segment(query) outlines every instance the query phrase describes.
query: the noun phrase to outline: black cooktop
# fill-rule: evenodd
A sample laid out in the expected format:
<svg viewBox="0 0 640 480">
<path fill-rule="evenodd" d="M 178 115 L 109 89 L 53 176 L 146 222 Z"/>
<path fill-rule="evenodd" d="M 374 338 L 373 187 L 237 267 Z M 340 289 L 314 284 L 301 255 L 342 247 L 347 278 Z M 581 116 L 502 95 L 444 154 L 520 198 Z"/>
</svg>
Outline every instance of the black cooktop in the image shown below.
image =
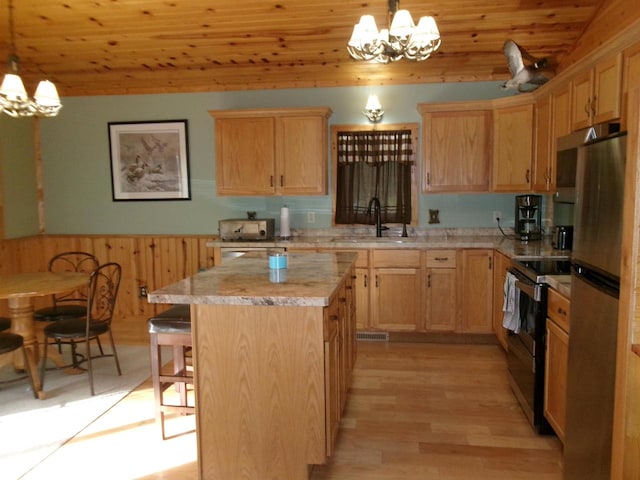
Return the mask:
<svg viewBox="0 0 640 480">
<path fill-rule="evenodd" d="M 521 260 L 512 259 L 512 266 L 535 282 L 540 282 L 542 277 L 548 275 L 571 275 L 571 262 L 568 260 L 548 259 L 540 260 Z"/>
</svg>

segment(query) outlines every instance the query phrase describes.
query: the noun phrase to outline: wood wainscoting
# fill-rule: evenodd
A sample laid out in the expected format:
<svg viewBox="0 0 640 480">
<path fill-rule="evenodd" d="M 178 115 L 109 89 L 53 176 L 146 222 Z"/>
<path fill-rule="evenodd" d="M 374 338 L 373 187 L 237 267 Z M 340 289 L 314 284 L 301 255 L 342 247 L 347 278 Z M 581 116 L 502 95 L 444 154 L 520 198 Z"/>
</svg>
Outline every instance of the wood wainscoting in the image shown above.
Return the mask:
<svg viewBox="0 0 640 480">
<path fill-rule="evenodd" d="M 116 314 L 113 326 L 116 342 L 133 345 L 148 343 L 147 319 L 166 308 L 162 305 L 148 303 L 146 298 L 140 295 L 141 286 L 151 291 L 192 275 L 199 271 L 214 266 L 214 249 L 205 245 L 213 236 L 200 235 L 188 236 L 154 235 L 42 235 L 0 241 L 0 274 L 47 270 L 49 259 L 57 253 L 79 250 L 95 254 L 101 263 L 118 262 L 123 267 L 123 277 L 116 305 Z M 35 298 L 34 304 L 36 309 L 50 304 L 49 297 Z M 7 300 L 0 302 L 0 315 L 8 316 Z"/>
</svg>

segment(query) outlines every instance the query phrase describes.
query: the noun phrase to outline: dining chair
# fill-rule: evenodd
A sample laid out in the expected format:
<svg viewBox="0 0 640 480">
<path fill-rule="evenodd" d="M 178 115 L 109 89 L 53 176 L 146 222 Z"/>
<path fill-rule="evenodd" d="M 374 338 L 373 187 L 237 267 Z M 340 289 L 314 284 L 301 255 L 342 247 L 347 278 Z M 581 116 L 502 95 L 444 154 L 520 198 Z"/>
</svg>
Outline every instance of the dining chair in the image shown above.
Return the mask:
<svg viewBox="0 0 640 480">
<path fill-rule="evenodd" d="M 78 318 L 86 316 L 87 302 L 87 293 L 86 286 L 72 291 L 60 294 L 56 294 L 52 295 L 52 305 L 35 311 L 33 315 L 35 320 L 44 321 L 56 321 L 67 318 Z M 89 274 L 99 267 L 99 260 L 93 255 L 89 253 L 80 251 L 70 251 L 58 254 L 51 258 L 47 269 L 51 272 L 81 272 Z"/>
<path fill-rule="evenodd" d="M 35 387 L 34 376 L 37 367 L 30 357 L 28 356 L 24 347 L 24 341 L 23 336 L 9 332 L 3 331 L 0 334 L 0 366 L 12 362 L 12 357 L 11 353 L 21 349 L 23 357 L 25 369 L 28 378 L 30 382 L 31 388 L 35 398 L 38 398 L 38 394 Z"/>
<path fill-rule="evenodd" d="M 4 317 L 0 317 L 0 331 L 7 330 L 11 328 L 11 320 L 8 318 Z"/>
<path fill-rule="evenodd" d="M 44 354 L 40 369 L 41 379 L 43 386 L 46 368 L 47 349 L 50 344 L 57 345 L 71 345 L 72 367 L 80 369 L 82 363 L 87 362 L 87 369 L 89 374 L 91 395 L 95 395 L 92 360 L 103 357 L 114 357 L 118 374 L 121 375 L 121 370 L 111 328 L 117 296 L 121 279 L 121 267 L 118 263 L 110 262 L 100 266 L 91 273 L 88 285 L 87 305 L 84 318 L 67 318 L 53 322 L 46 326 L 44 330 Z M 108 335 L 111 346 L 111 354 L 105 354 L 98 340 L 100 335 Z M 99 354 L 91 354 L 91 341 L 96 341 L 99 347 Z M 80 344 L 86 345 L 84 354 L 78 352 L 76 347 Z"/>
</svg>

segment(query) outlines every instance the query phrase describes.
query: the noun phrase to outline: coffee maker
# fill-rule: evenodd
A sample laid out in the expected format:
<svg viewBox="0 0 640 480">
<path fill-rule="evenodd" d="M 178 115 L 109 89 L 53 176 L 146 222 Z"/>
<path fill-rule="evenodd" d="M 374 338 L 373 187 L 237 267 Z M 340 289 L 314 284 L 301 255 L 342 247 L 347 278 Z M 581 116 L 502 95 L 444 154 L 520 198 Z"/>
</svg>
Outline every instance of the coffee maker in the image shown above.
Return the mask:
<svg viewBox="0 0 640 480">
<path fill-rule="evenodd" d="M 520 195 L 516 196 L 515 211 L 515 233 L 517 238 L 526 243 L 531 240 L 539 240 L 541 237 L 541 195 Z"/>
</svg>

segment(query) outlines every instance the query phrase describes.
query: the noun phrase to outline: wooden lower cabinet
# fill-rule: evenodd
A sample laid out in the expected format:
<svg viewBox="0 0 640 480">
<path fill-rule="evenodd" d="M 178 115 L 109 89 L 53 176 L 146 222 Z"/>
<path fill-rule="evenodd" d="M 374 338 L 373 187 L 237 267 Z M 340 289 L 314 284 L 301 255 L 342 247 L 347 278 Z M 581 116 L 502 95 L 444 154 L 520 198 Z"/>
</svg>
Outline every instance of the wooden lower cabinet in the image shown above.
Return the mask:
<svg viewBox="0 0 640 480">
<path fill-rule="evenodd" d="M 426 330 L 435 332 L 444 331 L 454 332 L 458 324 L 458 285 L 457 254 L 456 250 L 427 250 L 425 257 L 426 272 L 425 291 L 425 314 Z"/>
<path fill-rule="evenodd" d="M 397 250 L 372 250 L 372 283 L 370 287 L 371 302 L 370 319 L 372 328 L 376 330 L 393 331 L 418 331 L 423 329 L 422 302 L 422 284 L 421 251 L 417 249 L 407 249 Z"/>
<path fill-rule="evenodd" d="M 327 456 L 331 455 L 335 442 L 339 428 L 341 414 L 341 410 L 344 375 L 340 375 L 344 368 L 344 364 L 341 360 L 341 350 L 340 346 L 343 327 L 340 320 L 340 314 L 338 302 L 334 301 L 325 311 L 325 323 L 328 333 L 326 336 L 324 351 L 325 371 L 328 372 L 325 376 L 325 395 L 326 446 Z"/>
<path fill-rule="evenodd" d="M 464 333 L 492 333 L 493 327 L 493 249 L 463 249 L 462 254 L 462 276 L 461 299 L 462 309 L 460 331 Z"/>
<path fill-rule="evenodd" d="M 367 268 L 355 268 L 355 294 L 356 316 L 356 326 L 358 330 L 367 330 L 370 326 L 370 291 L 371 277 L 368 266 Z"/>
<path fill-rule="evenodd" d="M 546 358 L 544 408 L 544 414 L 559 438 L 564 443 L 566 411 L 566 391 L 568 356 L 569 340 L 569 316 L 570 300 L 550 288 L 548 302 L 548 315 L 546 327 L 547 338 L 546 343 Z"/>
<path fill-rule="evenodd" d="M 511 264 L 510 258 L 503 254 L 498 252 L 494 252 L 493 303 L 493 331 L 502 347 L 507 351 L 507 336 L 508 332 L 502 325 L 503 321 L 504 285 L 508 270 Z"/>
<path fill-rule="evenodd" d="M 327 450 L 327 457 L 332 454 L 346 401 L 356 357 L 355 325 L 353 287 L 355 272 L 352 271 L 340 288 L 337 296 L 325 311 L 325 326 L 327 333 L 325 340 L 325 369 L 328 373 L 325 377 L 325 410 Z"/>
<path fill-rule="evenodd" d="M 317 252 L 352 252 L 358 254 L 354 271 L 352 289 L 354 291 L 355 325 L 358 330 L 364 330 L 369 329 L 371 325 L 370 318 L 370 286 L 372 277 L 369 266 L 369 257 L 370 251 L 367 249 L 344 249 L 318 248 Z M 287 247 L 287 251 L 293 251 L 293 250 Z"/>
</svg>

